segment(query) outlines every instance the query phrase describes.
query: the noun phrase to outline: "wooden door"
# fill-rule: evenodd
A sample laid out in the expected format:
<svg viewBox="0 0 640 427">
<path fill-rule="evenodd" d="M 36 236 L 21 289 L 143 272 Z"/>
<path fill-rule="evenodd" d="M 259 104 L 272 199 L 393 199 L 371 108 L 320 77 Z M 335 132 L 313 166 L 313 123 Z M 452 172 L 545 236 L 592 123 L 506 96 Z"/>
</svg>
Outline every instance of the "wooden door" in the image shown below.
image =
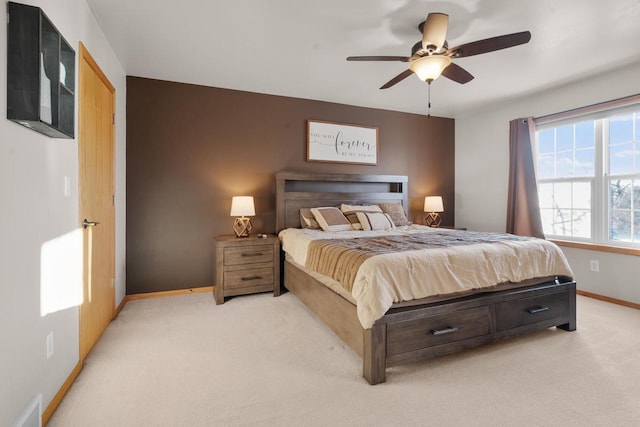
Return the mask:
<svg viewBox="0 0 640 427">
<path fill-rule="evenodd" d="M 114 185 L 114 111 L 115 89 L 90 55 L 84 46 L 80 42 L 79 69 L 79 134 L 78 140 L 79 162 L 79 219 L 84 230 L 84 296 L 80 311 L 80 361 L 82 362 L 98 339 L 113 317 L 115 308 L 114 272 L 115 248 Z M 84 219 L 94 224 L 83 224 Z"/>
</svg>

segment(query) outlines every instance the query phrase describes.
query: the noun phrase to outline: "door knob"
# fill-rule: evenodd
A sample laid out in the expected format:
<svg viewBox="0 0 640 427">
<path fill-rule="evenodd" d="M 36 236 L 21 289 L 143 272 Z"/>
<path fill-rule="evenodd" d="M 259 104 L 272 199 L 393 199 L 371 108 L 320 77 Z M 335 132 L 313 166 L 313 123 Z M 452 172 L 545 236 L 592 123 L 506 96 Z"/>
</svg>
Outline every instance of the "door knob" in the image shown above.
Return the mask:
<svg viewBox="0 0 640 427">
<path fill-rule="evenodd" d="M 85 218 L 82 223 L 83 228 L 85 229 L 90 226 L 96 226 L 100 223 L 96 221 L 89 221 Z"/>
</svg>

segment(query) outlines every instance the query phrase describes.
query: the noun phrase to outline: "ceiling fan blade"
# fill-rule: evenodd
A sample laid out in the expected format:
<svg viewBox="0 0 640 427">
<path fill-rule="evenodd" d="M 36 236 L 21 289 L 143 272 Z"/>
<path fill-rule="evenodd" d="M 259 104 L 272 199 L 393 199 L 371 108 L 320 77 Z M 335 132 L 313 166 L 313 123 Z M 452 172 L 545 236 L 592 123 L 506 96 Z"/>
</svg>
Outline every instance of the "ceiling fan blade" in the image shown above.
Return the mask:
<svg viewBox="0 0 640 427">
<path fill-rule="evenodd" d="M 447 33 L 449 17 L 447 14 L 439 13 L 429 13 L 424 23 L 423 30 L 422 47 L 426 50 L 439 51 L 442 47 L 444 45 Z"/>
<path fill-rule="evenodd" d="M 489 38 L 468 43 L 452 48 L 447 51 L 447 55 L 454 57 L 467 57 L 490 52 L 499 50 L 527 43 L 531 40 L 531 33 L 527 31 L 516 33 Z"/>
<path fill-rule="evenodd" d="M 406 78 L 412 74 L 414 72 L 410 69 L 408 69 L 396 76 L 392 79 L 383 85 L 380 89 L 386 89 L 398 83 Z"/>
<path fill-rule="evenodd" d="M 395 61 L 408 62 L 409 57 L 403 56 L 351 56 L 346 58 L 348 62 L 349 61 Z"/>
<path fill-rule="evenodd" d="M 441 75 L 454 81 L 461 84 L 465 84 L 474 79 L 474 76 L 467 71 L 465 69 L 454 63 L 452 63 L 442 71 Z"/>
</svg>

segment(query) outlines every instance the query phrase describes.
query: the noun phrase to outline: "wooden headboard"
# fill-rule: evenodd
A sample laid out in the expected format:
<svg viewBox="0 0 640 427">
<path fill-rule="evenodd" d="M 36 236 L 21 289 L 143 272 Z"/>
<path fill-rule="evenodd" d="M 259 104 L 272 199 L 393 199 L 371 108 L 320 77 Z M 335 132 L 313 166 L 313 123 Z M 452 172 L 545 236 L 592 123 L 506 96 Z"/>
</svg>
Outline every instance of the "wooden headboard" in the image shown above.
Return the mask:
<svg viewBox="0 0 640 427">
<path fill-rule="evenodd" d="M 324 206 L 334 206 L 339 207 L 341 203 L 354 204 L 400 203 L 408 212 L 408 177 L 400 175 L 346 174 L 328 174 L 281 171 L 276 174 L 276 233 L 286 228 L 300 228 L 299 212 L 300 208 L 310 208 Z"/>
</svg>

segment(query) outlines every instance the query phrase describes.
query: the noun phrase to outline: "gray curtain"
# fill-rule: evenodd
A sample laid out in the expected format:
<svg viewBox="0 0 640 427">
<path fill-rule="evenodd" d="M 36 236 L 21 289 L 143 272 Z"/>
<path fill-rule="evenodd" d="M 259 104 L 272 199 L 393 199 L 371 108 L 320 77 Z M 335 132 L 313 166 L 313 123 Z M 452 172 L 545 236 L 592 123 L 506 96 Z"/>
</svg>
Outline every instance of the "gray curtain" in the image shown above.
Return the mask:
<svg viewBox="0 0 640 427">
<path fill-rule="evenodd" d="M 544 238 L 540 213 L 532 146 L 532 142 L 535 137 L 535 128 L 532 118 L 521 118 L 510 121 L 510 137 L 509 141 L 510 151 L 510 162 L 506 232 L 518 235 Z"/>
</svg>

